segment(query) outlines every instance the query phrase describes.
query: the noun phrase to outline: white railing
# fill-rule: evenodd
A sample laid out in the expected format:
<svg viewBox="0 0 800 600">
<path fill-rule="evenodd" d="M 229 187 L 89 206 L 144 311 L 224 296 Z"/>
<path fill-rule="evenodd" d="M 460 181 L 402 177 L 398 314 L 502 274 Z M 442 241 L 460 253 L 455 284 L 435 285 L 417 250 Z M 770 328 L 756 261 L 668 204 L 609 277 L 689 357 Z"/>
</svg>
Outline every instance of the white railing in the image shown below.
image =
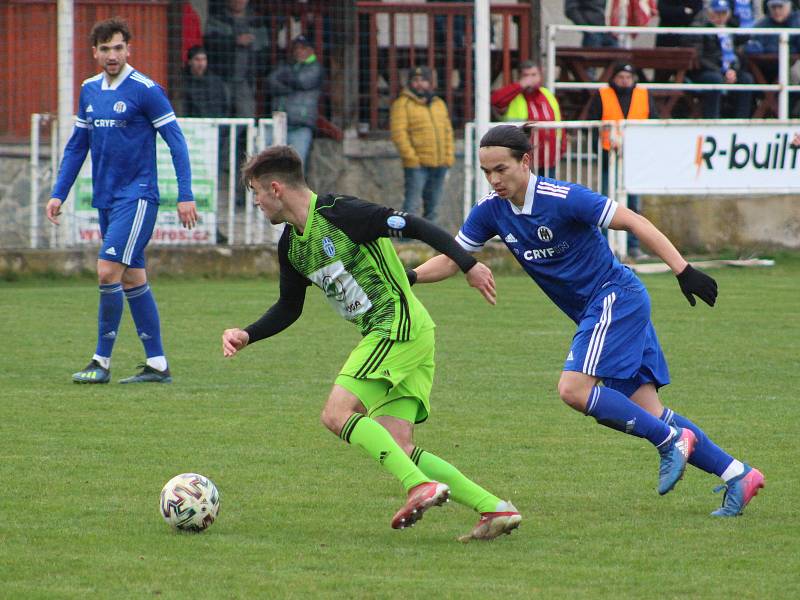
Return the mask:
<svg viewBox="0 0 800 600">
<path fill-rule="evenodd" d="M 594 121 L 560 121 L 534 123 L 532 142 L 536 153 L 538 131 L 556 130 L 566 139 L 564 151 L 557 150 L 560 154 L 559 160 L 555 161 L 554 174 L 556 179 L 577 183 L 599 191 L 603 186 L 603 174 L 602 145 L 599 132 L 610 129 L 614 126 L 608 122 Z M 464 217 L 469 212 L 476 201 L 492 191 L 480 170 L 478 155 L 480 140 L 476 139 L 476 128 L 474 123 L 465 123 L 464 143 L 465 166 L 464 181 Z M 550 145 L 545 145 L 543 161 L 546 165 L 553 162 L 549 153 Z M 488 124 L 490 128 L 499 125 L 521 125 L 525 122 L 497 122 Z M 608 161 L 614 165 L 617 156 L 613 152 Z M 538 174 L 547 175 L 547 172 L 538 172 L 535 165 L 537 158 L 535 154 L 534 161 L 534 169 Z M 614 181 L 609 181 L 608 186 L 614 185 Z M 610 187 L 609 196 L 614 192 Z M 555 142 L 560 147 L 561 142 Z"/>
<path fill-rule="evenodd" d="M 185 122 L 217 126 L 218 135 L 227 132 L 229 141 L 227 155 L 217 157 L 227 165 L 227 185 L 222 189 L 220 180 L 215 180 L 219 192 L 226 191 L 225 210 L 221 211 L 219 202 L 215 219 L 218 228 L 222 224 L 219 216 L 225 215 L 224 231 L 227 238 L 227 244 L 277 243 L 282 228 L 266 225 L 259 212 L 254 210 L 251 190 L 245 190 L 245 199 L 242 212 L 236 201 L 238 183 L 237 156 L 239 144 L 243 135 L 247 154 L 251 155 L 271 144 L 285 143 L 287 125 L 284 113 L 276 113 L 269 119 L 223 118 L 180 118 L 178 122 Z M 64 145 L 59 139 L 58 119 L 52 114 L 31 114 L 30 161 L 30 212 L 29 245 L 32 249 L 41 247 L 43 213 L 46 200 L 41 199 L 44 183 L 51 189 L 57 174 Z M 70 248 L 81 243 L 76 215 L 73 189 L 65 208 L 62 228 L 50 227 L 48 247 Z M 47 168 L 42 162 L 41 128 L 48 123 L 50 127 L 50 160 Z"/>
<path fill-rule="evenodd" d="M 610 150 L 604 165 L 601 132 L 608 131 L 613 136 L 619 136 L 619 130 L 612 123 L 596 121 L 535 122 L 532 136 L 534 173 L 548 176 L 548 169 L 538 170 L 535 165 L 538 160 L 538 131 L 558 130 L 557 144 L 560 157 L 554 164 L 553 174 L 555 179 L 580 184 L 614 198 L 623 206 L 627 206 L 627 194 L 620 190 L 621 176 L 621 164 L 616 150 Z M 465 171 L 463 217 L 467 216 L 473 205 L 492 190 L 481 172 L 478 155 L 480 140 L 475 139 L 476 135 L 475 123 L 465 123 Z M 608 230 L 607 235 L 611 249 L 622 258 L 627 254 L 627 232 Z M 544 164 L 550 165 L 549 145 L 545 145 L 545 151 L 542 157 Z M 506 124 L 522 125 L 524 122 L 504 122 L 500 123 L 489 123 L 489 127 Z M 560 140 L 563 135 L 565 142 L 562 153 Z"/>
<path fill-rule="evenodd" d="M 616 26 L 593 26 L 553 24 L 547 27 L 546 69 L 547 87 L 553 91 L 571 89 L 595 89 L 606 86 L 608 82 L 569 82 L 556 80 L 556 59 L 557 49 L 556 40 L 558 32 L 595 33 L 615 33 L 623 35 L 640 34 L 648 34 L 657 35 L 667 33 L 686 35 L 716 35 L 720 33 L 729 33 L 735 35 L 775 35 L 779 37 L 778 55 L 778 82 L 773 84 L 717 84 L 695 83 L 643 83 L 642 87 L 654 90 L 680 90 L 695 92 L 704 90 L 763 91 L 778 93 L 778 118 L 787 120 L 789 113 L 789 92 L 800 92 L 800 85 L 790 85 L 789 73 L 791 68 L 789 46 L 789 37 L 800 35 L 800 30 L 788 28 L 727 28 L 705 27 L 638 27 Z"/>
<path fill-rule="evenodd" d="M 765 119 L 734 120 L 722 119 L 710 120 L 662 119 L 660 120 L 611 122 L 587 121 L 535 123 L 536 130 L 558 129 L 567 137 L 567 146 L 555 168 L 555 178 L 562 181 L 581 184 L 614 199 L 622 206 L 627 206 L 628 194 L 671 195 L 748 195 L 787 194 L 796 196 L 800 190 L 800 119 L 787 120 Z M 465 125 L 465 192 L 463 209 L 465 218 L 475 203 L 491 190 L 480 170 L 474 122 Z M 627 235 L 626 231 L 608 230 L 609 245 L 618 257 L 627 255 Z M 604 162 L 600 132 L 609 129 L 614 143 Z M 509 123 L 491 123 L 489 127 Z"/>
</svg>

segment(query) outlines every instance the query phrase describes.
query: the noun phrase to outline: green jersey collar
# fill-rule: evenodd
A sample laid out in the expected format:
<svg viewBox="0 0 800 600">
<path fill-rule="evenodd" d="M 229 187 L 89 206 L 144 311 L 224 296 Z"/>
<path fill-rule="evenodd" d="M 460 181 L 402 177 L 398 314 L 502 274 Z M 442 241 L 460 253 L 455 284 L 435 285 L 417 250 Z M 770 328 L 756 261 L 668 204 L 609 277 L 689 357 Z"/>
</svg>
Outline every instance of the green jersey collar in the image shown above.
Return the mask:
<svg viewBox="0 0 800 600">
<path fill-rule="evenodd" d="M 307 239 L 315 210 L 315 207 L 317 198 L 317 194 L 312 191 L 311 194 L 307 218 L 304 229 L 303 233 L 301 234 L 298 233 L 296 228 L 292 225 L 295 233 L 301 241 Z"/>
</svg>

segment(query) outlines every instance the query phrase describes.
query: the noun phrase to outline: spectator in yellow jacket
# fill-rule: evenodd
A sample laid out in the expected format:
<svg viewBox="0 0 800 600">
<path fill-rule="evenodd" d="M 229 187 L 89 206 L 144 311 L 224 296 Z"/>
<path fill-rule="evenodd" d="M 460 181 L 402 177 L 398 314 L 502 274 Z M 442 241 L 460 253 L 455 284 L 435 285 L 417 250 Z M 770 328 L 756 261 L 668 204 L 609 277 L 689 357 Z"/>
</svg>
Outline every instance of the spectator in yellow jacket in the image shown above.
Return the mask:
<svg viewBox="0 0 800 600">
<path fill-rule="evenodd" d="M 413 214 L 420 214 L 420 202 L 423 207 L 422 217 L 432 221 L 436 220 L 438 206 L 443 194 L 445 177 L 449 168 L 454 162 L 454 139 L 451 121 L 446 103 L 434 93 L 431 69 L 421 66 L 410 70 L 408 84 L 392 104 L 390 114 L 391 136 L 403 161 L 405 186 L 404 211 Z"/>
</svg>

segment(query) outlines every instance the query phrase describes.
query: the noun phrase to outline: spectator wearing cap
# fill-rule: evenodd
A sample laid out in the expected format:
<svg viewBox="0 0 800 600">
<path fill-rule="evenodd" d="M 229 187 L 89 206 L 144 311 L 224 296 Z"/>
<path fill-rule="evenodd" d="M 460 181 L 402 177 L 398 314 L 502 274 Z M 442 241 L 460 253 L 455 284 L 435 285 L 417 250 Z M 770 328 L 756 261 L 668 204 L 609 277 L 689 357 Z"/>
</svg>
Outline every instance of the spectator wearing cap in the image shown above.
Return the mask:
<svg viewBox="0 0 800 600">
<path fill-rule="evenodd" d="M 305 36 L 300 35 L 293 39 L 291 44 L 292 62 L 282 64 L 272 71 L 268 80 L 271 96 L 271 108 L 273 112 L 281 111 L 287 114 L 287 143 L 297 151 L 303 162 L 306 173 L 308 166 L 308 160 L 318 117 L 318 106 L 324 79 L 324 70 L 317 57 L 313 46 Z"/>
<path fill-rule="evenodd" d="M 769 9 L 768 5 L 770 0 L 762 0 L 762 15 L 769 15 Z M 800 10 L 800 0 L 791 0 L 792 11 L 796 11 Z"/>
<path fill-rule="evenodd" d="M 696 48 L 699 65 L 698 69 L 689 72 L 688 77 L 695 83 L 728 84 L 752 84 L 754 80 L 751 74 L 744 69 L 737 55 L 737 49 L 747 41 L 739 35 L 736 39 L 731 33 L 720 32 L 716 35 L 712 34 L 699 36 L 685 36 L 685 45 Z M 718 118 L 722 116 L 736 118 L 750 118 L 752 109 L 752 91 L 738 91 L 730 94 L 732 108 L 722 113 L 722 90 L 709 90 L 701 93 L 702 101 L 702 117 L 707 118 Z M 711 0 L 708 7 L 698 18 L 693 25 L 697 27 L 714 27 L 721 28 L 736 26 L 728 0 Z"/>
<path fill-rule="evenodd" d="M 491 97 L 491 106 L 497 118 L 506 121 L 552 122 L 561 121 L 560 107 L 554 94 L 542 85 L 543 77 L 540 65 L 533 61 L 523 61 L 519 66 L 519 79 L 492 92 Z M 540 173 L 550 177 L 555 177 L 555 166 L 559 160 L 563 151 L 562 147 L 566 140 L 558 129 L 541 129 L 534 131 L 533 147 L 538 150 L 534 165 Z"/>
<path fill-rule="evenodd" d="M 209 15 L 204 38 L 208 56 L 210 70 L 222 78 L 228 86 L 232 101 L 232 117 L 256 117 L 255 88 L 256 78 L 262 74 L 264 63 L 262 59 L 265 55 L 263 51 L 267 46 L 267 29 L 264 19 L 254 14 L 249 4 L 249 0 L 228 0 L 223 10 Z"/>
<path fill-rule="evenodd" d="M 767 0 L 767 14 L 754 25 L 758 28 L 800 28 L 800 11 L 793 8 L 793 4 L 788 0 Z M 746 48 L 746 53 L 761 53 L 778 55 L 779 35 L 757 35 L 752 37 Z M 777 57 L 773 64 L 762 64 L 761 69 L 767 81 L 776 81 L 778 77 L 778 64 Z M 791 116 L 797 117 L 800 112 L 800 93 L 790 91 L 789 102 L 791 107 Z M 800 54 L 800 35 L 789 36 L 789 54 Z M 790 84 L 797 84 L 798 82 L 794 69 L 791 69 L 790 74 Z"/>
<path fill-rule="evenodd" d="M 183 88 L 183 116 L 192 117 L 227 117 L 230 113 L 230 100 L 227 86 L 221 78 L 208 71 L 208 60 L 206 51 L 204 47 L 197 45 L 188 50 L 188 59 L 185 70 L 185 76 Z"/>
<path fill-rule="evenodd" d="M 760 28 L 800 28 L 800 11 L 794 9 L 790 0 L 767 0 L 765 16 L 756 22 L 755 27 Z M 758 35 L 752 37 L 752 43 L 748 44 L 747 51 L 751 53 L 762 53 L 777 54 L 779 45 L 779 35 Z M 789 53 L 800 53 L 800 35 L 789 36 Z M 777 60 L 773 73 L 773 77 L 777 77 Z"/>
<path fill-rule="evenodd" d="M 658 117 L 657 109 L 648 90 L 637 85 L 637 72 L 631 64 L 618 63 L 613 70 L 607 87 L 600 88 L 599 92 L 593 99 L 588 112 L 588 119 L 617 122 L 625 120 L 645 120 Z M 620 148 L 611 130 L 607 128 L 601 132 L 602 154 L 602 186 L 601 193 L 608 195 L 610 162 L 609 154 L 612 149 L 619 152 Z M 650 258 L 641 250 L 638 237 L 628 232 L 627 241 L 627 252 L 630 259 L 639 260 Z M 628 208 L 638 213 L 640 209 L 640 199 L 638 195 L 629 194 L 627 198 Z M 620 165 L 619 161 L 615 164 Z"/>
<path fill-rule="evenodd" d="M 420 214 L 420 202 L 422 205 L 422 217 L 435 222 L 443 191 L 446 174 L 455 161 L 453 130 L 448 109 L 444 100 L 434 94 L 432 71 L 426 66 L 412 68 L 409 74 L 408 83 L 391 105 L 390 116 L 391 137 L 401 157 L 404 170 L 405 192 L 403 211 L 413 214 Z"/>
</svg>

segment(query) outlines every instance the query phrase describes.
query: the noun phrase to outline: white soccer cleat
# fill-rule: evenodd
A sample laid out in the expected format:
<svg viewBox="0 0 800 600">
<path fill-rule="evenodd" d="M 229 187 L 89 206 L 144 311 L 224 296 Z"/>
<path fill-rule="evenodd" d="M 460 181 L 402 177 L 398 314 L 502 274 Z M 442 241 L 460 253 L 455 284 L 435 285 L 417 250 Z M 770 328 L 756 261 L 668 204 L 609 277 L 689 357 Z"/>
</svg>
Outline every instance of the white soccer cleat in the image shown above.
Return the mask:
<svg viewBox="0 0 800 600">
<path fill-rule="evenodd" d="M 474 539 L 488 541 L 493 540 L 503 534 L 510 534 L 512 530 L 518 528 L 522 519 L 521 515 L 510 501 L 501 501 L 498 505 L 496 511 L 492 512 L 481 513 L 481 517 L 470 533 L 459 537 L 459 541 L 466 543 Z"/>
</svg>

